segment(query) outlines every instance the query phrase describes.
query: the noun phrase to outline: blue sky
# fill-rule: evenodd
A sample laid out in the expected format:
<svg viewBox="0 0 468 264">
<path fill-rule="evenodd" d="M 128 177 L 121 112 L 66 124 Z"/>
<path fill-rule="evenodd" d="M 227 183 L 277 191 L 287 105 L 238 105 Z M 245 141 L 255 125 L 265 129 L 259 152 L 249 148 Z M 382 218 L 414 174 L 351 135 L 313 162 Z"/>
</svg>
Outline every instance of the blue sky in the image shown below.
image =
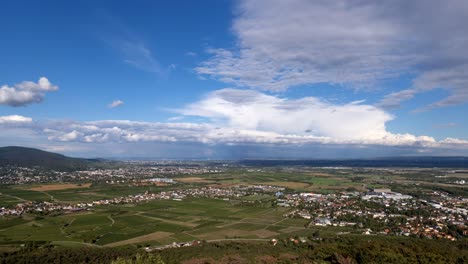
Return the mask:
<svg viewBox="0 0 468 264">
<path fill-rule="evenodd" d="M 449 5 L 436 1 L 394 1 L 390 3 L 335 1 L 221 1 L 77 1 L 72 3 L 57 1 L 2 1 L 3 22 L 0 27 L 0 145 L 25 145 L 76 156 L 182 158 L 327 158 L 414 155 L 468 155 L 468 58 L 467 45 L 468 6 L 465 1 L 450 1 Z"/>
</svg>

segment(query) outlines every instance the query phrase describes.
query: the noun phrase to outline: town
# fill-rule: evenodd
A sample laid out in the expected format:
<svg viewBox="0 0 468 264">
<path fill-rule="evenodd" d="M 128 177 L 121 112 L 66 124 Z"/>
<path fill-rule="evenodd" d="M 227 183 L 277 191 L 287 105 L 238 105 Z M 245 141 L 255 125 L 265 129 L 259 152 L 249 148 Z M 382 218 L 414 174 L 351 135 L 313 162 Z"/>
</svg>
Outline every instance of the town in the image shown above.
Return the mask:
<svg viewBox="0 0 468 264">
<path fill-rule="evenodd" d="M 165 164 L 150 162 L 138 162 L 136 167 L 134 162 L 128 162 L 123 164 L 125 165 L 114 169 L 110 168 L 94 168 L 86 170 L 66 171 L 46 170 L 40 167 L 26 167 L 11 165 L 0 167 L 0 185 L 17 184 L 51 183 L 58 182 L 93 182 L 122 183 L 157 177 L 161 175 L 169 176 L 178 175 L 194 175 L 212 173 L 218 173 L 223 172 L 226 168 L 222 166 L 202 166 L 194 164 L 182 166 L 178 166 L 173 163 Z"/>
<path fill-rule="evenodd" d="M 226 188 L 203 187 L 173 190 L 154 193 L 150 192 L 139 194 L 72 204 L 49 201 L 40 201 L 20 203 L 11 208 L 0 207 L 0 216 L 20 216 L 25 213 L 41 215 L 55 213 L 69 214 L 82 211 L 101 206 L 141 203 L 156 200 L 170 200 L 182 202 L 188 198 L 201 198 L 220 199 L 226 201 L 236 201 L 240 203 L 260 204 L 265 203 L 269 206 L 290 208 L 291 210 L 284 214 L 284 218 L 302 218 L 310 220 L 308 227 L 315 226 L 327 226 L 354 227 L 351 232 L 369 235 L 374 234 L 383 235 L 414 236 L 432 239 L 441 238 L 452 240 L 468 236 L 468 198 L 450 196 L 450 194 L 433 191 L 431 200 L 417 199 L 411 196 L 393 192 L 389 189 L 374 189 L 367 192 L 343 192 L 330 194 L 286 192 L 284 187 L 264 185 L 241 186 Z M 173 179 L 163 178 L 157 178 L 149 181 L 174 183 Z M 267 195 L 268 199 L 252 200 L 243 198 L 257 196 Z"/>
</svg>

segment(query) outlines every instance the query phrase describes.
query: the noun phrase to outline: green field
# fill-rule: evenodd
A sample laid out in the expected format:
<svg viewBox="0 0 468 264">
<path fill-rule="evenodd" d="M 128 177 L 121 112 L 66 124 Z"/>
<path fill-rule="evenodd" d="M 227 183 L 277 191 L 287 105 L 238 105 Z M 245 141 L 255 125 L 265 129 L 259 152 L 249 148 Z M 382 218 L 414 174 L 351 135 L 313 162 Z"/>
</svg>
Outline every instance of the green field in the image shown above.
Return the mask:
<svg viewBox="0 0 468 264">
<path fill-rule="evenodd" d="M 156 245 L 193 240 L 207 240 L 233 238 L 241 238 L 264 239 L 286 235 L 293 231 L 304 230 L 305 220 L 297 219 L 283 220 L 283 214 L 288 210 L 283 208 L 267 208 L 256 206 L 248 206 L 236 205 L 226 201 L 211 199 L 190 199 L 183 202 L 175 201 L 155 201 L 142 204 L 122 206 L 122 205 L 95 207 L 92 211 L 49 217 L 32 218 L 28 221 L 21 218 L 21 221 L 4 219 L 0 220 L 0 242 L 25 241 L 46 241 L 55 243 L 74 242 L 100 246 L 111 245 L 116 242 L 134 244 Z M 290 230 L 291 225 L 300 229 Z"/>
<path fill-rule="evenodd" d="M 217 187 L 228 187 L 234 185 L 254 185 L 259 184 L 280 186 L 292 191 L 310 191 L 322 193 L 328 193 L 345 189 L 350 188 L 362 189 L 362 183 L 374 184 L 375 179 L 374 175 L 364 175 L 358 183 L 352 180 L 353 175 L 346 174 L 342 174 L 335 172 L 332 174 L 328 170 L 316 169 L 309 171 L 286 172 L 278 169 L 267 169 L 260 171 L 250 171 L 242 169 L 232 169 L 225 172 L 213 174 L 204 174 L 196 175 L 196 178 L 209 181 L 209 183 L 197 182 L 187 182 L 165 187 L 132 186 L 123 184 L 119 185 L 110 185 L 102 183 L 93 183 L 90 188 L 85 188 L 39 191 L 29 190 L 34 185 L 0 186 L 0 207 L 15 205 L 24 201 L 52 201 L 66 203 L 86 202 L 96 200 L 105 199 L 141 193 L 148 191 L 154 192 L 173 189 L 184 188 L 196 188 L 202 186 L 209 185 Z M 244 197 L 248 200 L 262 200 L 262 197 Z M 175 178 L 193 177 L 193 175 L 179 175 Z M 267 201 L 269 197 L 264 197 Z"/>
<path fill-rule="evenodd" d="M 308 236 L 319 230 L 321 235 L 335 236 L 336 232 L 349 231 L 349 229 L 337 227 L 315 228 L 306 228 L 310 220 L 295 218 L 284 218 L 283 215 L 294 209 L 288 208 L 272 207 L 273 194 L 248 195 L 236 200 L 225 201 L 220 199 L 190 198 L 183 201 L 159 200 L 143 203 L 91 207 L 90 211 L 57 215 L 31 215 L 25 214 L 20 217 L 0 217 L 0 245 L 4 246 L 21 244 L 27 241 L 45 242 L 59 245 L 105 247 L 132 245 L 142 246 L 163 245 L 194 240 L 212 240 L 247 239 L 268 240 L 272 238 L 287 238 L 293 236 Z M 95 183 L 88 188 L 82 188 L 47 191 L 39 191 L 27 190 L 32 186 L 24 185 L 0 187 L 0 207 L 10 207 L 26 201 L 51 201 L 65 203 L 73 203 L 103 199 L 142 193 L 146 191 L 156 192 L 164 190 L 187 188 L 197 188 L 202 186 L 225 187 L 236 185 L 256 185 L 261 184 L 285 187 L 287 192 L 296 192 L 305 191 L 326 193 L 349 190 L 366 190 L 363 186 L 372 187 L 389 187 L 398 190 L 395 180 L 421 179 L 420 174 L 403 177 L 399 175 L 393 176 L 378 172 L 352 171 L 317 169 L 289 171 L 271 168 L 253 171 L 238 169 L 215 174 L 187 175 L 179 175 L 175 178 L 187 178 L 186 182 L 164 187 L 143 187 L 124 185 L 111 185 Z M 425 187 L 405 185 L 405 188 L 419 188 L 414 191 Z M 387 185 L 384 180 L 391 181 Z"/>
<path fill-rule="evenodd" d="M 68 203 L 86 202 L 96 200 L 105 199 L 134 194 L 142 193 L 146 191 L 156 192 L 164 189 L 160 187 L 146 187 L 123 185 L 94 184 L 89 188 L 66 189 L 62 190 L 40 191 L 29 190 L 32 186 L 25 185 L 9 186 L 0 186 L 0 207 L 14 205 L 26 201 L 52 201 Z M 178 186 L 172 186 L 175 188 Z"/>
</svg>

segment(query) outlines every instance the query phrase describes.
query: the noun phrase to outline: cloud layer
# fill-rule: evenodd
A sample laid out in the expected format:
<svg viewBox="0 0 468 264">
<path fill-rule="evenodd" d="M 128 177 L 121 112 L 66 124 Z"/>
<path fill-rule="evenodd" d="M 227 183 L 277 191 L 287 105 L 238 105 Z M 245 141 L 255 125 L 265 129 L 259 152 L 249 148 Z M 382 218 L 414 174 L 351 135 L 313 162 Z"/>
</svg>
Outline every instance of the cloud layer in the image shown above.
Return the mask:
<svg viewBox="0 0 468 264">
<path fill-rule="evenodd" d="M 468 45 L 468 35 L 466 31 L 468 12 L 468 2 L 463 0 L 438 1 L 434 0 L 396 1 L 348 1 L 268 0 L 262 1 L 244 0 L 239 3 L 238 15 L 233 24 L 232 29 L 239 42 L 234 49 L 209 49 L 212 57 L 197 67 L 196 71 L 202 75 L 207 75 L 226 83 L 268 91 L 282 91 L 295 86 L 322 83 L 340 84 L 358 89 L 375 88 L 380 81 L 410 74 L 414 77 L 413 86 L 404 91 L 393 93 L 384 98 L 378 106 L 385 107 L 395 107 L 419 93 L 438 88 L 447 89 L 451 94 L 446 98 L 428 105 L 429 108 L 458 104 L 468 101 L 468 53 L 466 49 Z"/>
<path fill-rule="evenodd" d="M 450 138 L 438 141 L 428 136 L 417 136 L 409 134 L 395 134 L 386 130 L 386 123 L 394 117 L 377 107 L 365 104 L 361 101 L 338 105 L 312 97 L 292 99 L 278 97 L 251 90 L 223 89 L 207 94 L 204 98 L 181 109 L 174 110 L 179 114 L 186 117 L 194 116 L 205 119 L 205 123 L 173 122 L 144 122 L 124 120 L 102 120 L 85 122 L 71 121 L 59 121 L 37 122 L 32 127 L 30 118 L 18 116 L 6 116 L 0 118 L 0 123 L 22 125 L 35 130 L 38 134 L 46 136 L 49 141 L 60 142 L 107 143 L 161 142 L 172 143 L 196 143 L 208 145 L 253 145 L 260 146 L 271 145 L 305 146 L 309 145 L 362 146 L 395 146 L 412 147 L 417 149 L 446 147 L 455 148 L 468 148 L 468 141 L 460 139 Z"/>
<path fill-rule="evenodd" d="M 41 77 L 37 83 L 29 81 L 25 81 L 15 85 L 11 87 L 7 85 L 0 86 L 0 105 L 5 105 L 17 107 L 18 106 L 24 106 L 29 104 L 42 102 L 47 92 L 58 91 L 58 86 L 54 85 L 45 77 Z"/>
</svg>

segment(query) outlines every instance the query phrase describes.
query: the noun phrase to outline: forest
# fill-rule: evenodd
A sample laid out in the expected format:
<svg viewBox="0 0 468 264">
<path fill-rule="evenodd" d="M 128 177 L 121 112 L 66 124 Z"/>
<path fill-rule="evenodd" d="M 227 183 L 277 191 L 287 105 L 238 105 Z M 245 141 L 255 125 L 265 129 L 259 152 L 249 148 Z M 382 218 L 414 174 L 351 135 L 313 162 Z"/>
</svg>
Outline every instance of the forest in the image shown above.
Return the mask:
<svg viewBox="0 0 468 264">
<path fill-rule="evenodd" d="M 168 249 L 160 251 L 147 252 L 142 249 L 136 249 L 132 247 L 104 248 L 86 247 L 77 248 L 52 246 L 36 243 L 27 243 L 21 251 L 0 254 L 0 263 L 4 264 L 15 263 L 22 264 L 31 263 L 89 263 L 118 264 L 163 263 L 167 264 L 174 263 L 279 263 L 337 263 L 341 264 L 364 263 L 468 263 L 468 241 L 464 240 L 455 242 L 442 240 L 432 240 L 413 238 L 402 238 L 384 239 L 377 237 L 357 237 L 330 238 L 306 243 L 298 243 L 292 239 L 279 240 L 275 247 L 271 243 L 236 242 L 214 243 L 202 243 L 197 246 Z"/>
</svg>

